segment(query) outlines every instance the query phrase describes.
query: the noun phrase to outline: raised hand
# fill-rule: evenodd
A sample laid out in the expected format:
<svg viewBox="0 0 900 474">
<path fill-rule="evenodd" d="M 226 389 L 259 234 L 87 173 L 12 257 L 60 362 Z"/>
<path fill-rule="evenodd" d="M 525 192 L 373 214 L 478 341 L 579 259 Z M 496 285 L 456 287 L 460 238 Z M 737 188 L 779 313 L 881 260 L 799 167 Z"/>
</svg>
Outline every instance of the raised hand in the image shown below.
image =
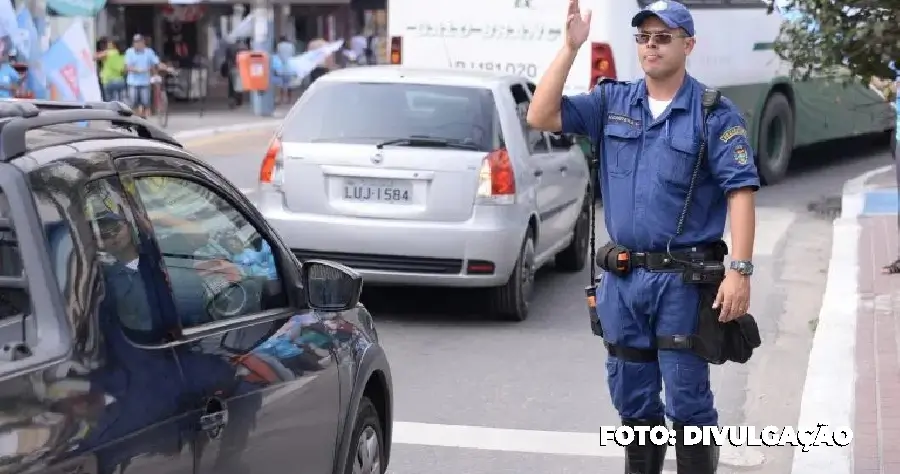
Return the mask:
<svg viewBox="0 0 900 474">
<path fill-rule="evenodd" d="M 589 36 L 592 11 L 587 9 L 582 13 L 578 0 L 569 0 L 566 24 L 566 42 L 568 46 L 574 50 L 579 49 Z"/>
</svg>

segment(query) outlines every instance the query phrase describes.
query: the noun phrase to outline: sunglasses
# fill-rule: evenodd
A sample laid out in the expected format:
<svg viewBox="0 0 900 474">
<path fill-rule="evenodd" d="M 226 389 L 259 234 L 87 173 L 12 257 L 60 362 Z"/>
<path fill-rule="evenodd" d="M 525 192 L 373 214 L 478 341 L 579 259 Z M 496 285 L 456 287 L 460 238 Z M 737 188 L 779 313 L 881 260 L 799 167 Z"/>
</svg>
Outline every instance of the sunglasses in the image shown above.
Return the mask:
<svg viewBox="0 0 900 474">
<path fill-rule="evenodd" d="M 117 236 L 121 232 L 125 226 L 122 222 L 100 222 L 98 226 L 100 232 L 101 238 L 109 238 Z"/>
<path fill-rule="evenodd" d="M 682 34 L 664 33 L 635 33 L 634 37 L 637 44 L 648 44 L 652 40 L 654 44 L 664 45 L 672 43 L 673 38 L 684 38 L 688 36 Z"/>
</svg>

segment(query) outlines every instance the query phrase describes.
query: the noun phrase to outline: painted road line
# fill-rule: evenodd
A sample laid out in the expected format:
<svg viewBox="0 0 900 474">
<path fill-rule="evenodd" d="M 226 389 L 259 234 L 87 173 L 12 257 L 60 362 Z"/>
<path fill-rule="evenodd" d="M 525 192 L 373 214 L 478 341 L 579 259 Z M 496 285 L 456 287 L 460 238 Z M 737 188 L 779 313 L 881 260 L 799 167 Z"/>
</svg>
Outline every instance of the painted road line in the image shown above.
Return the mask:
<svg viewBox="0 0 900 474">
<path fill-rule="evenodd" d="M 281 119 L 269 119 L 259 121 L 226 125 L 217 127 L 203 128 L 172 133 L 173 137 L 180 141 L 186 141 L 226 134 L 239 134 L 245 132 L 257 132 L 261 130 L 274 129 L 281 123 Z"/>
<path fill-rule="evenodd" d="M 860 226 L 857 220 L 864 207 L 865 183 L 874 176 L 892 169 L 890 165 L 868 172 L 846 182 L 843 189 L 841 217 L 834 221 L 832 252 L 822 304 L 810 354 L 800 407 L 799 426 L 815 426 L 819 423 L 842 427 L 852 427 L 855 398 L 855 356 L 859 294 L 858 281 L 859 263 L 858 259 Z M 799 449 L 794 450 L 792 474 L 850 474 L 852 470 L 852 449 L 848 447 L 810 447 L 806 453 Z"/>
<path fill-rule="evenodd" d="M 185 147 L 196 148 L 211 145 L 220 144 L 224 141 L 232 141 L 256 135 L 265 135 L 268 140 L 268 135 L 272 133 L 274 127 L 270 130 L 257 128 L 248 130 L 244 130 L 225 133 L 218 133 L 194 137 L 182 138 L 176 137 Z"/>
<path fill-rule="evenodd" d="M 393 422 L 392 442 L 396 444 L 460 448 L 496 451 L 610 458 L 624 458 L 624 449 L 616 445 L 608 446 L 601 445 L 599 431 L 595 433 L 507 429 L 475 426 L 451 425 L 409 422 Z M 761 465 L 764 460 L 762 453 L 750 447 L 723 446 L 720 452 L 720 463 L 727 466 L 748 467 Z M 669 449 L 665 459 L 675 460 L 675 449 Z"/>
</svg>

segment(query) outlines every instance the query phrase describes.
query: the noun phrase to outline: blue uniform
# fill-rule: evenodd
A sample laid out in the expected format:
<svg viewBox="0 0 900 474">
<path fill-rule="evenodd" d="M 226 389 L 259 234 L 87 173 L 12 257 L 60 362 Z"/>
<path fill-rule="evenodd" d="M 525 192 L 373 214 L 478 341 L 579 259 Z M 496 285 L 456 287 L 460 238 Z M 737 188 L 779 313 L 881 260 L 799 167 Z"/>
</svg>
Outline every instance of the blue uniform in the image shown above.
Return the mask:
<svg viewBox="0 0 900 474">
<path fill-rule="evenodd" d="M 561 99 L 562 132 L 589 136 L 594 144 L 602 142 L 600 185 L 605 209 L 604 218 L 611 240 L 634 251 L 661 252 L 675 232 L 703 135 L 701 97 L 705 87 L 689 75 L 666 111 L 654 119 L 650 113 L 645 82 L 604 84 L 607 102 L 602 104 L 600 87 L 590 93 Z M 710 386 L 708 364 L 696 354 L 686 351 L 659 351 L 657 363 L 631 362 L 612 357 L 607 360 L 608 385 L 613 403 L 623 419 L 660 420 L 666 415 L 675 422 L 690 426 L 716 425 L 718 421 Z M 623 277 L 605 274 L 597 294 L 597 312 L 608 343 L 641 349 L 654 347 L 656 337 L 694 333 L 697 326 L 699 287 L 682 283 L 680 273 L 652 273 L 640 268 Z M 707 121 L 708 161 L 702 166 L 682 235 L 671 243 L 671 250 L 712 243 L 723 237 L 727 208 L 726 193 L 741 188 L 759 189 L 759 180 L 744 123 L 735 105 L 723 97 Z M 660 399 L 661 382 L 666 388 L 665 406 Z"/>
</svg>

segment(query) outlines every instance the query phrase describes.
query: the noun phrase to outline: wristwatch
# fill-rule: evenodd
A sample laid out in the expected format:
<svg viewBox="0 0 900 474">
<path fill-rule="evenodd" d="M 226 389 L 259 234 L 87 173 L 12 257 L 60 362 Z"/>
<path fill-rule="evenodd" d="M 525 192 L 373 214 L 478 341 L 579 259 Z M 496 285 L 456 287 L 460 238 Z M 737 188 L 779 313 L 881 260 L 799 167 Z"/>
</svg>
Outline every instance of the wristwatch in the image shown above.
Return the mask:
<svg viewBox="0 0 900 474">
<path fill-rule="evenodd" d="M 753 274 L 753 270 L 754 268 L 752 262 L 747 260 L 739 260 L 737 261 L 731 261 L 730 265 L 730 269 L 735 270 L 740 274 L 745 276 L 749 276 Z"/>
</svg>

